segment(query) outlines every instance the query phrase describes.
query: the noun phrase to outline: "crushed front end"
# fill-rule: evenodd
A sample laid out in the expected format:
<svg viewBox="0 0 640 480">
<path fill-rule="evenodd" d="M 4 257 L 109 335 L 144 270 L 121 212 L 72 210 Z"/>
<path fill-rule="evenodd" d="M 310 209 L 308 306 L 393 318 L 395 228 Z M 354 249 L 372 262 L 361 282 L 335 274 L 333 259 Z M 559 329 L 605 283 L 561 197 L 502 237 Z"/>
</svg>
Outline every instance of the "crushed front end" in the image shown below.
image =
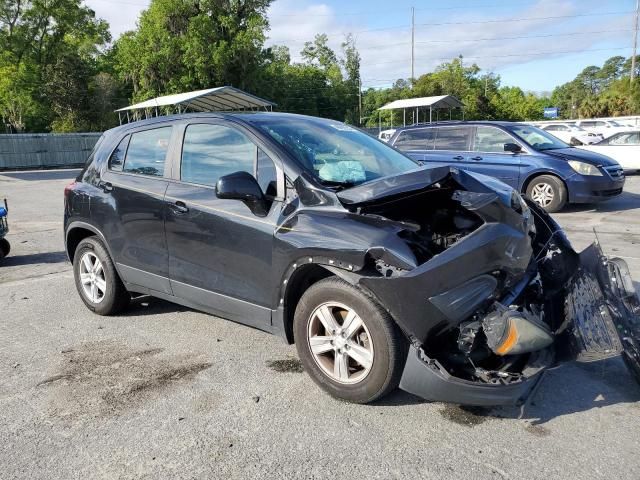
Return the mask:
<svg viewBox="0 0 640 480">
<path fill-rule="evenodd" d="M 388 310 L 410 340 L 411 345 L 400 387 L 425 399 L 473 405 L 515 404 L 524 400 L 541 377 L 541 372 L 559 358 L 600 359 L 622 353 L 631 368 L 639 378 L 640 306 L 624 261 L 607 259 L 595 243 L 579 255 L 574 251 L 560 227 L 548 214 L 501 183 L 464 171 L 452 169 L 427 188 L 404 195 L 369 195 L 368 201 L 361 201 L 356 190 L 346 201 L 360 215 L 386 219 L 405 227 L 397 234 L 404 240 L 412 254 L 399 255 L 386 248 L 372 248 L 369 253 L 369 274 L 364 269 L 358 283 L 374 294 Z"/>
</svg>

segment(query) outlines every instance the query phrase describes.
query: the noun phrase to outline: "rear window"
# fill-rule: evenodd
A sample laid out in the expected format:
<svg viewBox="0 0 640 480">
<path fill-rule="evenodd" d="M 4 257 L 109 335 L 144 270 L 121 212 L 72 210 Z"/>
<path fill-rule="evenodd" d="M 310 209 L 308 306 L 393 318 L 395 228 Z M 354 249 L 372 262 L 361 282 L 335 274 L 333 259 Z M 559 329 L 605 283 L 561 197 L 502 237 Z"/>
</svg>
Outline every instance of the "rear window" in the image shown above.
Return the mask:
<svg viewBox="0 0 640 480">
<path fill-rule="evenodd" d="M 442 127 L 437 129 L 435 144 L 435 150 L 468 151 L 471 137 L 471 128 L 467 127 Z"/>
<path fill-rule="evenodd" d="M 395 147 L 403 151 L 418 150 L 433 150 L 435 137 L 435 129 L 430 128 L 402 131 L 398 136 L 394 144 Z"/>
</svg>

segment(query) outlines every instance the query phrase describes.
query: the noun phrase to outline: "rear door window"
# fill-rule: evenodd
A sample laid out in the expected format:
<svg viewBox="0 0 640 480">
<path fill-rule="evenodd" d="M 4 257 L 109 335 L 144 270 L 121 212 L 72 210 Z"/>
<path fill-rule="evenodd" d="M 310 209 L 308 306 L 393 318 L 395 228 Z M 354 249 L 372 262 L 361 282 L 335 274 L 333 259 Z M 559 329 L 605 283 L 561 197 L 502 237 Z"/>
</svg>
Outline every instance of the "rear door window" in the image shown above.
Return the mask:
<svg viewBox="0 0 640 480">
<path fill-rule="evenodd" d="M 162 177 L 164 174 L 164 169 L 172 128 L 173 127 L 163 127 L 132 133 L 127 150 L 123 167 L 122 172 Z"/>
<path fill-rule="evenodd" d="M 460 126 L 462 127 L 441 127 L 436 129 L 435 150 L 460 151 L 469 151 L 471 136 L 471 127 Z"/>
<path fill-rule="evenodd" d="M 399 149 L 404 151 L 419 150 L 434 150 L 435 133 L 435 129 L 431 128 L 424 128 L 426 129 L 407 130 L 400 133 L 395 141 L 394 146 Z"/>
</svg>

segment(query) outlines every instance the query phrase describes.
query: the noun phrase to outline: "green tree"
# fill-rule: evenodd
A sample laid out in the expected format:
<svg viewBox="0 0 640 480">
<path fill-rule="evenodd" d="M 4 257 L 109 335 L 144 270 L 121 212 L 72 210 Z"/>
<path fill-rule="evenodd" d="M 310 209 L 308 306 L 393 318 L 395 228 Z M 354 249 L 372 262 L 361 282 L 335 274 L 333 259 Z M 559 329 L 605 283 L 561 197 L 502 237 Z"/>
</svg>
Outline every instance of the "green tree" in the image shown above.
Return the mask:
<svg viewBox="0 0 640 480">
<path fill-rule="evenodd" d="M 14 72 L 13 77 L 2 83 L 1 91 L 3 117 L 13 119 L 7 122 L 15 129 L 47 130 L 62 124 L 66 125 L 85 126 L 87 118 L 82 118 L 86 111 L 76 111 L 77 102 L 63 106 L 59 102 L 64 89 L 76 81 L 75 76 L 84 77 L 79 80 L 81 84 L 87 76 L 95 74 L 96 60 L 104 46 L 110 39 L 107 23 L 95 18 L 94 12 L 77 0 L 1 0 L 0 5 L 0 69 Z M 58 92 L 58 97 L 52 100 L 46 93 Z M 72 65 L 79 70 L 63 69 Z M 70 115 L 77 119 L 70 123 Z M 62 114 L 66 117 L 65 122 L 60 118 Z M 80 96 L 85 96 L 85 89 Z"/>
<path fill-rule="evenodd" d="M 272 0 L 204 0 L 194 1 L 172 0 L 152 0 L 150 7 L 141 14 L 138 29 L 119 38 L 115 44 L 116 70 L 120 78 L 132 85 L 135 101 L 159 95 L 210 87 L 214 85 L 230 85 L 249 90 L 255 89 L 263 61 L 263 47 L 267 26 L 266 10 Z"/>
</svg>

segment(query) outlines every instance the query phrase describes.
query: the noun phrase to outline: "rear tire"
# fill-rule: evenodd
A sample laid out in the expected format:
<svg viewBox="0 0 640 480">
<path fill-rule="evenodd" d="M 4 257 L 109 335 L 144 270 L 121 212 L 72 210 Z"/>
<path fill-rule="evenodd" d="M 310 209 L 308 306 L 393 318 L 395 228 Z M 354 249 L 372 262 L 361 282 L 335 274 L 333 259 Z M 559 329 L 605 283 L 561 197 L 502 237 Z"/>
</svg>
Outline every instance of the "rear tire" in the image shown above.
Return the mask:
<svg viewBox="0 0 640 480">
<path fill-rule="evenodd" d="M 96 314 L 103 315 L 114 315 L 126 308 L 130 301 L 130 295 L 124 286 L 105 247 L 97 237 L 87 237 L 80 242 L 74 254 L 74 274 L 76 287 L 81 298 L 87 307 Z"/>
<path fill-rule="evenodd" d="M 370 403 L 397 388 L 406 361 L 407 342 L 387 311 L 364 292 L 339 278 L 330 277 L 313 284 L 303 295 L 297 306 L 294 318 L 294 336 L 298 354 L 307 372 L 318 385 L 334 397 L 354 403 Z M 328 323 L 335 328 L 326 327 Z"/>
<path fill-rule="evenodd" d="M 5 239 L 7 238 L 3 238 L 1 239 L 0 240 L 0 260 L 9 255 L 10 251 L 10 244 L 8 240 Z"/>
<path fill-rule="evenodd" d="M 541 175 L 532 179 L 529 183 L 526 190 L 526 195 L 535 202 L 548 213 L 554 213 L 560 211 L 567 204 L 567 192 L 564 183 L 557 177 L 550 175 Z"/>
</svg>

